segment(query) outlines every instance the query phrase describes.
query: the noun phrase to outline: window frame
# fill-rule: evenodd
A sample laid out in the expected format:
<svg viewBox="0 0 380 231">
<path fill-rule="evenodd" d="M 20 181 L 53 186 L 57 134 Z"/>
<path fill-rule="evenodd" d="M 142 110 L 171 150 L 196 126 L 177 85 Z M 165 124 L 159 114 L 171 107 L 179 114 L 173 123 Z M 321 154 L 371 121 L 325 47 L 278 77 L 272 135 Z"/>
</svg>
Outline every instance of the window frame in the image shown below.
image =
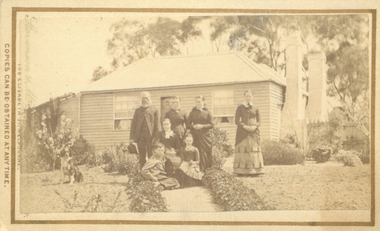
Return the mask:
<svg viewBox="0 0 380 231">
<path fill-rule="evenodd" d="M 130 99 L 134 99 L 134 100 L 128 100 L 125 102 L 132 102 L 135 100 L 136 100 L 137 103 L 137 99 L 138 101 L 137 97 L 128 95 L 127 93 L 114 93 L 113 96 L 113 122 L 112 127 L 113 125 L 113 130 L 118 131 L 127 131 L 131 129 L 117 129 L 115 126 L 116 121 L 128 120 L 132 121 L 133 117 L 133 115 L 132 115 L 128 117 L 116 117 L 116 113 L 117 99 L 118 96 L 122 96 L 126 97 Z M 131 108 L 131 109 L 135 110 L 136 108 L 135 109 Z M 137 104 L 133 106 L 137 106 Z M 129 110 L 128 108 L 127 110 Z"/>
<path fill-rule="evenodd" d="M 229 122 L 218 122 L 217 125 L 230 125 L 234 124 L 235 114 L 235 109 L 234 98 L 235 100 L 234 93 L 235 93 L 234 89 L 223 89 L 219 90 L 213 90 L 212 93 L 212 107 L 213 117 L 214 121 L 215 119 L 222 120 L 225 116 Z M 232 94 L 232 104 L 225 107 L 220 107 L 223 108 L 228 108 L 232 109 L 231 112 L 231 114 L 218 114 L 220 115 L 215 114 L 215 102 L 214 104 L 215 96 L 215 92 L 231 92 Z"/>
</svg>

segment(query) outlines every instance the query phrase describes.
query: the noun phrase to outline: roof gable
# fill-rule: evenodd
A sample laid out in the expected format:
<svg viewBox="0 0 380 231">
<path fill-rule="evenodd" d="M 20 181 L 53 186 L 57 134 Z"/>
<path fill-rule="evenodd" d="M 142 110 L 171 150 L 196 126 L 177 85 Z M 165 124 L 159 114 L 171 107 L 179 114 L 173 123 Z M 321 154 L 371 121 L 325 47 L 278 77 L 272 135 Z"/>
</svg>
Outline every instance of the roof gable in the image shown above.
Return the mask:
<svg viewBox="0 0 380 231">
<path fill-rule="evenodd" d="M 285 77 L 283 77 L 273 70 L 266 66 L 257 64 L 243 55 L 236 53 L 211 54 L 192 56 L 170 56 L 155 58 L 149 58 L 140 60 L 122 69 L 112 73 L 98 81 L 93 83 L 86 89 L 81 92 L 106 91 L 112 91 L 132 89 L 144 89 L 166 87 L 172 87 L 189 86 L 237 83 L 252 82 L 273 81 L 282 86 L 286 85 Z"/>
</svg>

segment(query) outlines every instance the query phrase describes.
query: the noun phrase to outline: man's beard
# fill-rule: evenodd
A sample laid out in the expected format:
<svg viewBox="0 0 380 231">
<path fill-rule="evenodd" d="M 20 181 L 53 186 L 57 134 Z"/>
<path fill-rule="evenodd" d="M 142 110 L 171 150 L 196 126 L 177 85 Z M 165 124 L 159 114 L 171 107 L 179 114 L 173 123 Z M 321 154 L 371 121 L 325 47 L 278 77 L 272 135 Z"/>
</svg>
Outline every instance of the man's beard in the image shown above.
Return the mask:
<svg viewBox="0 0 380 231">
<path fill-rule="evenodd" d="M 143 107 L 147 107 L 150 106 L 151 102 L 152 101 L 142 101 L 142 105 Z"/>
</svg>

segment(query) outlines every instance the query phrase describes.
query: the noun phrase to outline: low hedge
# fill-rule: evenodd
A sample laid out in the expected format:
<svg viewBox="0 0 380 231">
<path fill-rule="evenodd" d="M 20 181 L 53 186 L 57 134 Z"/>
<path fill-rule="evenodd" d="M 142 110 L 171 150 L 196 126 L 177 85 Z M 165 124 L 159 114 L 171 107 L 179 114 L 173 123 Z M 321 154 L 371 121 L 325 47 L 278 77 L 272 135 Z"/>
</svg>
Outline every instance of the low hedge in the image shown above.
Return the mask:
<svg viewBox="0 0 380 231">
<path fill-rule="evenodd" d="M 268 140 L 262 142 L 261 146 L 265 165 L 290 165 L 299 164 L 303 162 L 305 158 L 300 149 L 286 143 L 275 141 L 268 141 Z"/>
<path fill-rule="evenodd" d="M 334 160 L 336 161 L 344 164 L 344 166 L 349 166 L 353 167 L 355 166 L 362 165 L 362 162 L 359 156 L 361 154 L 353 150 L 349 151 L 341 150 L 334 156 Z"/>
<path fill-rule="evenodd" d="M 207 170 L 203 179 L 203 184 L 211 190 L 214 203 L 221 205 L 225 211 L 233 211 L 256 210 L 264 210 L 268 208 L 263 201 L 257 194 L 255 190 L 247 188 L 242 181 L 238 180 L 235 176 L 224 171 L 220 169 L 214 169 Z"/>
<path fill-rule="evenodd" d="M 167 212 L 168 210 L 167 205 L 165 199 L 161 194 L 159 188 L 154 185 L 153 182 L 145 180 L 141 174 L 136 174 L 130 178 L 127 184 L 127 188 L 126 192 L 130 201 L 130 212 Z"/>
<path fill-rule="evenodd" d="M 103 169 L 106 172 L 118 172 L 119 174 L 128 175 L 133 175 L 137 173 L 139 160 L 137 155 L 128 153 L 123 151 L 123 143 L 122 143 L 118 146 L 116 146 L 116 149 L 110 148 L 106 148 L 101 155 L 102 159 Z"/>
<path fill-rule="evenodd" d="M 325 146 L 317 146 L 319 147 L 314 147 L 310 149 L 308 155 L 312 157 L 316 162 L 317 163 L 323 163 L 327 162 L 330 158 L 333 152 L 333 150 L 331 147 Z"/>
</svg>

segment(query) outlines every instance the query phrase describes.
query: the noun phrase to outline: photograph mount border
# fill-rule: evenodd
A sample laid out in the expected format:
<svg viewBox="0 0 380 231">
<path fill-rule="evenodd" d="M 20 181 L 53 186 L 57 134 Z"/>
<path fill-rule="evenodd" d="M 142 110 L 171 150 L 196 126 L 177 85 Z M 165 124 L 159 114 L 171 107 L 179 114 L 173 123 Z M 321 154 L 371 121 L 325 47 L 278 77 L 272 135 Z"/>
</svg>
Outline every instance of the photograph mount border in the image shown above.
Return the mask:
<svg viewBox="0 0 380 231">
<path fill-rule="evenodd" d="M 376 48 L 376 31 L 377 9 L 331 9 L 321 10 L 313 9 L 309 10 L 299 9 L 239 9 L 217 8 L 210 9 L 204 8 L 87 8 L 51 7 L 12 7 L 12 68 L 12 87 L 11 91 L 12 101 L 12 110 L 11 129 L 12 133 L 11 148 L 12 149 L 11 160 L 11 224 L 134 224 L 157 225 L 251 225 L 312 226 L 375 226 L 375 126 L 375 112 Z M 100 12 L 109 13 L 113 12 L 124 13 L 186 13 L 230 13 L 243 14 L 248 13 L 253 14 L 324 14 L 335 13 L 339 14 L 362 13 L 370 14 L 372 24 L 371 31 L 372 35 L 371 40 L 371 121 L 370 141 L 371 145 L 370 149 L 371 161 L 371 197 L 370 222 L 275 222 L 223 221 L 170 221 L 148 220 L 16 220 L 16 204 L 15 200 L 16 172 L 16 108 L 16 68 L 17 14 L 22 12 Z"/>
</svg>

